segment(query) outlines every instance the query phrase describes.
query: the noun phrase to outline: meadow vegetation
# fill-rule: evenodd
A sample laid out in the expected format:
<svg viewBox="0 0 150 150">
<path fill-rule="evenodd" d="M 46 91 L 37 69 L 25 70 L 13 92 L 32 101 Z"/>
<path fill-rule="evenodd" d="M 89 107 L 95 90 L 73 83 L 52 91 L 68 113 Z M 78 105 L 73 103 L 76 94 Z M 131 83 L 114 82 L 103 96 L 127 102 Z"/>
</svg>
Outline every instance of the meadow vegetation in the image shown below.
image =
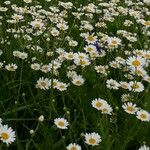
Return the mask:
<svg viewBox="0 0 150 150">
<path fill-rule="evenodd" d="M 150 13 L 150 0 L 66 0 L 12 0 L 8 1 L 0 0 L 0 113 L 0 150 L 150 150 L 150 96 L 149 92 L 150 84 Z"/>
</svg>

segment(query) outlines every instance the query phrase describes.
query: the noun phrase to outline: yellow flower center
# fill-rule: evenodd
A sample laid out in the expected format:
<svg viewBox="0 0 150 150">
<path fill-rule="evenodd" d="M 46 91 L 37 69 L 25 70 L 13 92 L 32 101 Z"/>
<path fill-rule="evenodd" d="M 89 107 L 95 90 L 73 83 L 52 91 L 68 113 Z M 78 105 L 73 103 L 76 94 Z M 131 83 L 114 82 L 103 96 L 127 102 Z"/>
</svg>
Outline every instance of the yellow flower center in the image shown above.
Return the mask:
<svg viewBox="0 0 150 150">
<path fill-rule="evenodd" d="M 69 150 L 76 150 L 78 149 L 74 146 Z"/>
<path fill-rule="evenodd" d="M 110 43 L 109 48 L 114 48 L 114 46 L 115 45 L 111 44 Z"/>
<path fill-rule="evenodd" d="M 136 83 L 135 82 L 132 86 L 133 89 L 138 89 L 139 87 L 140 86 Z"/>
<path fill-rule="evenodd" d="M 76 84 L 80 85 L 81 83 L 82 82 L 78 80 L 77 82 L 76 80 Z"/>
<path fill-rule="evenodd" d="M 59 29 L 64 30 L 65 29 L 63 25 L 59 27 L 61 28 Z"/>
<path fill-rule="evenodd" d="M 138 50 L 137 55 L 142 55 L 142 53 L 143 52 L 139 51 Z"/>
<path fill-rule="evenodd" d="M 97 141 L 93 138 L 90 138 L 89 141 L 90 144 L 95 144 L 96 142 Z"/>
<path fill-rule="evenodd" d="M 89 41 L 94 41 L 94 38 L 91 34 L 88 38 Z"/>
<path fill-rule="evenodd" d="M 24 13 L 28 13 L 29 12 L 28 9 L 25 8 L 24 11 Z"/>
<path fill-rule="evenodd" d="M 133 112 L 135 110 L 132 106 L 128 106 L 127 109 L 128 111 Z"/>
<path fill-rule="evenodd" d="M 79 65 L 80 64 L 81 65 L 85 65 L 87 63 L 85 61 L 80 59 Z"/>
<path fill-rule="evenodd" d="M 60 85 L 60 88 L 63 89 L 66 87 L 64 85 Z"/>
<path fill-rule="evenodd" d="M 98 108 L 102 106 L 102 103 L 98 102 L 97 101 L 96 105 Z"/>
<path fill-rule="evenodd" d="M 38 67 L 37 66 L 33 66 L 33 69 L 37 69 Z"/>
<path fill-rule="evenodd" d="M 73 58 L 73 56 L 74 55 L 70 54 L 69 53 L 68 58 Z"/>
<path fill-rule="evenodd" d="M 18 22 L 19 18 L 18 15 L 17 17 L 16 15 L 15 18 Z"/>
<path fill-rule="evenodd" d="M 53 82 L 53 86 L 57 86 L 57 82 Z"/>
<path fill-rule="evenodd" d="M 108 111 L 108 109 L 104 108 L 102 110 L 103 113 L 107 113 Z"/>
<path fill-rule="evenodd" d="M 146 119 L 148 117 L 144 114 L 142 114 L 139 116 L 143 119 Z"/>
<path fill-rule="evenodd" d="M 111 44 L 116 45 L 117 43 L 117 41 L 113 40 L 112 40 Z"/>
<path fill-rule="evenodd" d="M 44 70 L 48 70 L 49 69 L 48 66 L 46 66 L 42 69 Z"/>
<path fill-rule="evenodd" d="M 9 134 L 5 132 L 4 132 L 1 134 L 1 138 L 5 140 L 9 139 Z"/>
<path fill-rule="evenodd" d="M 136 70 L 136 74 L 138 75 L 142 75 L 142 72 L 140 70 Z"/>
<path fill-rule="evenodd" d="M 91 51 L 93 51 L 93 49 L 89 47 L 87 50 L 90 52 Z"/>
<path fill-rule="evenodd" d="M 134 60 L 132 63 L 133 66 L 137 67 L 141 65 L 141 62 L 137 60 Z"/>
<path fill-rule="evenodd" d="M 36 22 L 35 27 L 39 28 L 41 26 L 39 25 L 41 24 L 37 23 Z"/>
<path fill-rule="evenodd" d="M 114 67 L 118 67 L 118 64 L 113 63 L 112 66 Z"/>
<path fill-rule="evenodd" d="M 45 82 L 41 82 L 41 84 L 44 88 L 46 85 L 46 83 Z"/>
<path fill-rule="evenodd" d="M 83 56 L 79 56 L 79 59 L 84 59 L 84 57 Z"/>
<path fill-rule="evenodd" d="M 102 68 L 98 68 L 98 71 L 102 72 L 100 71 L 106 71 Z"/>
<path fill-rule="evenodd" d="M 150 21 L 145 21 L 144 24 L 146 26 L 150 26 Z"/>
<path fill-rule="evenodd" d="M 62 127 L 63 126 L 65 125 L 63 121 L 59 121 L 61 122 L 58 122 L 58 125 Z"/>
</svg>

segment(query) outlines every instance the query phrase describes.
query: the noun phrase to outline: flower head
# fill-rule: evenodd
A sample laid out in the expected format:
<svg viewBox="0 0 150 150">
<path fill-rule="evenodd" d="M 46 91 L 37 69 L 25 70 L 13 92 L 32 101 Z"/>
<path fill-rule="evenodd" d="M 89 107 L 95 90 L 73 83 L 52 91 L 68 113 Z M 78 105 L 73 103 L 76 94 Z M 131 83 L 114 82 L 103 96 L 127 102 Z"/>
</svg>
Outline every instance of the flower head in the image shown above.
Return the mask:
<svg viewBox="0 0 150 150">
<path fill-rule="evenodd" d="M 63 118 L 57 118 L 54 120 L 54 124 L 58 127 L 56 128 L 64 129 L 68 129 L 68 126 L 69 124 L 67 120 Z"/>
<path fill-rule="evenodd" d="M 101 141 L 101 137 L 98 133 L 92 132 L 94 133 L 86 133 L 85 136 L 85 142 L 86 144 L 94 146 L 99 145 L 99 144 Z"/>
<path fill-rule="evenodd" d="M 136 117 L 142 121 L 146 121 L 149 122 L 150 120 L 150 116 L 149 112 L 148 112 L 144 110 L 140 110 L 137 112 L 137 116 Z"/>
<path fill-rule="evenodd" d="M 1 125 L 0 128 L 0 137 L 3 143 L 6 143 L 8 145 L 15 141 L 15 136 L 16 138 L 15 133 L 11 127 L 8 127 L 8 125 Z"/>
<path fill-rule="evenodd" d="M 136 104 L 131 104 L 133 103 L 129 102 L 122 105 L 122 106 L 125 111 L 130 114 L 135 114 L 137 112 L 138 108 L 137 109 Z"/>
<path fill-rule="evenodd" d="M 81 146 L 77 145 L 79 144 L 74 143 L 70 143 L 67 147 L 67 150 L 81 150 Z"/>
</svg>

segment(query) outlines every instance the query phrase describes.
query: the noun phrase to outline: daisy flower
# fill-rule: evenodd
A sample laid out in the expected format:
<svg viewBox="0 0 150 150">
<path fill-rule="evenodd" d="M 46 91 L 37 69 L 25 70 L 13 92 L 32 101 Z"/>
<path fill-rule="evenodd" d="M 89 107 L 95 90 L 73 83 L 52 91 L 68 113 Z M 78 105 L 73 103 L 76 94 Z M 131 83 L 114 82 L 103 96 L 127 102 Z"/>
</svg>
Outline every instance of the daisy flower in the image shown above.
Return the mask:
<svg viewBox="0 0 150 150">
<path fill-rule="evenodd" d="M 82 59 L 80 60 L 85 59 L 89 59 L 89 55 L 85 53 L 79 52 L 78 53 L 74 53 L 74 59 Z"/>
<path fill-rule="evenodd" d="M 141 146 L 138 150 L 150 150 L 150 147 L 149 147 L 145 145 Z"/>
<path fill-rule="evenodd" d="M 74 55 L 73 52 L 72 52 L 67 53 L 66 51 L 65 56 L 65 58 L 68 60 L 73 60 L 74 59 Z"/>
<path fill-rule="evenodd" d="M 15 141 L 15 136 L 16 138 L 15 133 L 11 127 L 8 127 L 8 125 L 1 125 L 0 128 L 0 137 L 3 143 L 6 143 L 8 145 Z"/>
<path fill-rule="evenodd" d="M 31 64 L 31 69 L 35 70 L 37 70 L 35 71 L 40 70 L 40 64 L 36 63 L 32 63 L 34 64 Z"/>
<path fill-rule="evenodd" d="M 131 68 L 134 67 L 143 67 L 145 64 L 146 66 L 145 59 L 139 56 L 135 57 L 135 56 L 132 57 L 130 57 L 128 58 L 126 64 L 127 62 L 127 66 L 128 64 L 130 68 L 131 66 Z"/>
<path fill-rule="evenodd" d="M 41 78 L 38 79 L 40 80 L 37 80 L 36 88 L 41 88 L 39 89 L 48 90 L 49 89 L 50 83 L 49 79 L 47 78 L 44 79 L 42 76 Z"/>
<path fill-rule="evenodd" d="M 73 60 L 75 61 L 74 62 L 76 65 L 84 67 L 90 65 L 90 63 L 89 59 L 84 59 L 86 58 L 82 59 L 78 58 Z"/>
<path fill-rule="evenodd" d="M 71 40 L 70 42 L 69 40 L 69 46 L 74 47 L 78 45 L 78 42 L 76 41 Z"/>
<path fill-rule="evenodd" d="M 74 63 L 78 66 L 80 66 L 84 67 L 89 65 L 90 63 L 88 59 L 82 59 L 76 58 L 78 59 L 74 59 Z"/>
<path fill-rule="evenodd" d="M 68 129 L 68 126 L 69 124 L 67 120 L 63 118 L 57 118 L 54 120 L 54 124 L 58 127 L 56 128 L 64 129 Z"/>
<path fill-rule="evenodd" d="M 146 70 L 143 70 L 145 69 L 138 67 L 140 68 L 132 68 L 130 72 L 131 74 L 143 77 L 144 76 L 148 75 L 147 74 Z"/>
<path fill-rule="evenodd" d="M 120 45 L 121 44 L 121 40 L 119 38 L 115 37 L 108 37 L 108 40 L 107 40 L 109 48 L 117 48 L 119 44 Z"/>
<path fill-rule="evenodd" d="M 13 54 L 14 56 L 24 60 L 24 59 L 28 58 L 28 54 L 24 52 L 17 51 L 13 51 Z"/>
<path fill-rule="evenodd" d="M 130 97 L 131 97 L 130 94 L 123 94 L 121 97 L 121 101 L 124 102 L 129 101 Z"/>
<path fill-rule="evenodd" d="M 55 70 L 61 67 L 61 62 L 59 62 L 59 60 L 55 60 L 52 63 L 49 63 L 50 68 L 53 68 Z M 63 56 L 63 57 L 65 57 Z M 63 55 L 63 54 L 62 54 Z M 60 56 L 61 56 L 61 55 Z M 62 58 L 61 59 L 62 59 Z M 61 60 L 60 61 L 61 61 Z"/>
<path fill-rule="evenodd" d="M 5 66 L 5 69 L 9 71 L 14 71 L 19 67 L 15 64 L 9 64 Z"/>
<path fill-rule="evenodd" d="M 42 29 L 40 28 L 44 27 L 44 23 L 41 21 L 43 20 L 37 19 L 35 20 L 30 23 L 33 28 L 37 28 Z"/>
<path fill-rule="evenodd" d="M 149 60 L 150 58 L 150 50 L 145 50 L 144 52 L 143 50 L 143 55 L 142 55 L 145 59 Z"/>
<path fill-rule="evenodd" d="M 106 84 L 107 88 L 112 89 L 118 90 L 120 85 L 118 82 L 112 79 L 110 79 L 106 81 Z"/>
<path fill-rule="evenodd" d="M 57 26 L 59 29 L 64 31 L 68 29 L 69 28 L 68 25 L 67 25 L 64 23 L 58 23 Z"/>
<path fill-rule="evenodd" d="M 108 70 L 108 66 L 104 66 L 100 65 L 101 66 L 95 66 L 94 68 L 98 74 L 99 73 L 100 73 L 106 76 L 107 76 L 108 71 L 106 70 Z"/>
<path fill-rule="evenodd" d="M 81 150 L 81 146 L 77 145 L 79 144 L 74 143 L 70 143 L 67 147 L 67 150 Z"/>
<path fill-rule="evenodd" d="M 106 101 L 100 98 L 92 100 L 92 103 L 91 103 L 93 107 L 97 109 L 97 110 L 101 110 L 105 107 L 103 106 L 107 104 L 107 102 Z"/>
<path fill-rule="evenodd" d="M 60 82 L 56 79 L 52 79 L 54 80 L 50 80 L 50 85 L 52 86 L 53 84 L 53 88 L 57 88 L 57 86 L 58 86 Z"/>
<path fill-rule="evenodd" d="M 31 3 L 33 1 L 31 0 L 22 0 L 26 3 Z"/>
<path fill-rule="evenodd" d="M 145 77 L 144 75 L 144 80 L 150 83 L 150 76 L 146 75 Z"/>
<path fill-rule="evenodd" d="M 138 108 L 137 109 L 136 104 L 133 104 L 130 102 L 126 103 L 125 102 L 122 106 L 125 111 L 130 114 L 135 114 L 137 112 Z"/>
<path fill-rule="evenodd" d="M 121 88 L 125 89 L 129 89 L 129 83 L 128 83 L 124 81 L 120 81 L 119 83 Z"/>
<path fill-rule="evenodd" d="M 58 85 L 56 87 L 59 91 L 63 91 L 67 90 L 68 85 L 64 83 L 60 82 L 56 84 Z"/>
<path fill-rule="evenodd" d="M 148 112 L 144 110 L 140 110 L 137 112 L 137 116 L 136 117 L 142 121 L 146 121 L 149 122 L 150 120 L 150 116 L 149 112 Z"/>
<path fill-rule="evenodd" d="M 68 71 L 67 73 L 67 77 L 69 78 L 73 78 L 78 75 L 77 74 L 75 71 L 74 71 Z"/>
<path fill-rule="evenodd" d="M 120 68 L 121 67 L 119 62 L 115 61 L 113 61 L 109 63 L 110 67 L 114 68 L 117 69 L 115 68 Z"/>
<path fill-rule="evenodd" d="M 144 0 L 142 1 L 148 5 L 150 4 L 150 1 L 148 0 Z"/>
<path fill-rule="evenodd" d="M 101 137 L 98 133 L 92 132 L 94 133 L 86 133 L 85 136 L 85 143 L 89 145 L 94 146 L 99 145 L 99 144 L 102 140 L 101 141 Z"/>
<path fill-rule="evenodd" d="M 83 76 L 78 75 L 76 76 L 74 76 L 72 82 L 73 84 L 79 86 L 83 85 L 85 81 L 82 77 Z"/>
<path fill-rule="evenodd" d="M 134 81 L 130 81 L 129 83 L 130 87 L 129 90 L 131 91 L 138 92 L 142 92 L 144 89 L 144 87 L 142 83 L 140 82 Z"/>
<path fill-rule="evenodd" d="M 144 21 L 142 22 L 145 27 L 150 27 L 150 21 Z"/>
<path fill-rule="evenodd" d="M 51 34 L 54 36 L 59 36 L 60 32 L 55 28 L 54 27 L 51 31 Z"/>
<path fill-rule="evenodd" d="M 48 65 L 44 65 L 40 67 L 42 68 L 40 70 L 45 73 L 47 73 L 51 71 L 51 67 Z"/>
<path fill-rule="evenodd" d="M 14 14 L 14 16 L 13 14 L 11 18 L 15 20 L 17 22 L 18 22 L 25 17 L 21 16 L 23 15 Z"/>
<path fill-rule="evenodd" d="M 94 52 L 96 51 L 96 47 L 93 45 L 89 45 L 85 47 L 84 50 L 88 53 L 95 51 Z"/>
<path fill-rule="evenodd" d="M 89 32 L 85 37 L 86 42 L 88 42 L 88 44 L 92 44 L 97 41 L 97 36 L 94 36 L 94 34 L 92 34 L 90 36 Z"/>
<path fill-rule="evenodd" d="M 105 104 L 103 108 L 101 109 L 102 113 L 103 114 L 107 114 L 111 115 L 112 111 L 113 111 L 112 107 L 108 104 Z"/>
<path fill-rule="evenodd" d="M 137 49 L 133 51 L 133 54 L 137 56 L 142 57 L 144 55 L 144 51 L 143 50 L 139 50 Z"/>
<path fill-rule="evenodd" d="M 91 59 L 94 60 L 95 58 L 99 57 L 99 52 L 97 51 L 93 51 L 89 53 Z"/>
</svg>

